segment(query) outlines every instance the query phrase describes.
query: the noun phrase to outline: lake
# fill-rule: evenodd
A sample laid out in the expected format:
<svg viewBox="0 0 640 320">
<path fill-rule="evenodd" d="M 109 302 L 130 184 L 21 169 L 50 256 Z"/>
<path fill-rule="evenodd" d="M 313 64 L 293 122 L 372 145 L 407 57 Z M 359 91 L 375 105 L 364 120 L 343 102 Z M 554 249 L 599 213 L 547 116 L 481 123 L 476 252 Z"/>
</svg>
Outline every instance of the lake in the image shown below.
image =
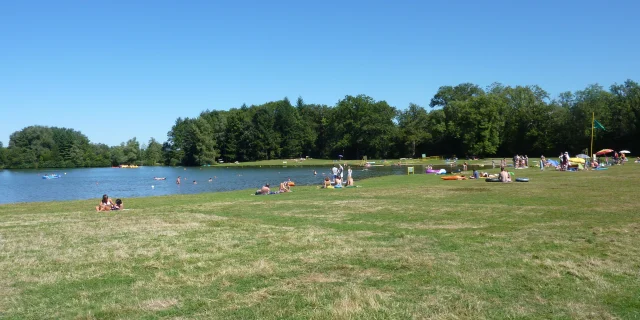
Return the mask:
<svg viewBox="0 0 640 320">
<path fill-rule="evenodd" d="M 123 198 L 180 194 L 188 194 L 249 189 L 258 189 L 267 182 L 276 190 L 280 183 L 289 179 L 299 185 L 321 185 L 324 175 L 330 173 L 330 167 L 230 167 L 142 167 L 133 169 L 109 168 L 94 168 L 31 170 L 0 170 L 0 204 L 23 202 L 59 201 L 68 200 L 98 199 L 105 193 L 114 199 Z M 353 167 L 353 176 L 356 183 L 360 180 L 377 176 L 406 174 L 407 170 L 406 166 L 387 166 L 383 167 L 372 167 L 365 170 L 360 167 Z M 61 175 L 60 179 L 42 179 L 42 175 L 52 173 Z M 423 174 L 425 168 L 420 165 L 414 165 L 416 174 Z M 181 185 L 175 184 L 178 176 L 182 176 Z M 154 180 L 154 177 L 167 177 L 164 181 Z M 450 166 L 433 166 L 439 168 L 446 168 L 449 172 Z M 315 169 L 317 176 L 312 175 Z M 470 171 L 475 166 L 469 166 Z M 212 182 L 207 181 L 212 177 Z M 194 179 L 198 184 L 193 184 Z"/>
<path fill-rule="evenodd" d="M 152 167 L 142 167 L 134 169 L 108 168 L 96 168 L 29 170 L 0 170 L 0 204 L 23 202 L 34 202 L 91 199 L 98 199 L 105 193 L 114 198 L 123 198 L 180 194 L 187 194 L 249 189 L 258 189 L 267 182 L 274 188 L 278 188 L 280 182 L 290 179 L 298 185 L 320 185 L 324 174 L 329 174 L 330 167 L 272 167 L 268 168 L 250 167 L 228 167 Z M 385 167 L 372 167 L 365 171 L 358 167 L 354 167 L 353 174 L 356 185 L 359 180 L 372 177 L 397 174 L 406 174 L 406 167 L 389 166 Z M 60 179 L 42 179 L 42 175 L 50 173 L 60 174 Z M 156 181 L 153 177 L 167 177 L 166 181 Z M 181 185 L 176 185 L 177 176 L 183 177 Z M 416 173 L 425 172 L 421 166 L 416 166 Z M 312 175 L 315 169 L 318 176 Z M 193 184 L 194 179 L 198 184 Z M 207 181 L 212 178 L 212 182 Z"/>
</svg>

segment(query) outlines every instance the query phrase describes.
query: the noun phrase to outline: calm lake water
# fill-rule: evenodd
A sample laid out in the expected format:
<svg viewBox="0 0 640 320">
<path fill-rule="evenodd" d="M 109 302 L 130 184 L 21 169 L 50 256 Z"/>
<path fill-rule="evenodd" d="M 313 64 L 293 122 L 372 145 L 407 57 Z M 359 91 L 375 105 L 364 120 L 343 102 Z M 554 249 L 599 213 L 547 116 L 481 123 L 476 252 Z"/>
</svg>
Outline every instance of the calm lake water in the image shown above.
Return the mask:
<svg viewBox="0 0 640 320">
<path fill-rule="evenodd" d="M 188 194 L 260 188 L 266 182 L 277 188 L 280 182 L 290 179 L 298 185 L 320 185 L 324 174 L 329 174 L 330 167 L 279 167 L 274 168 L 208 167 L 199 168 L 195 167 L 184 168 L 180 167 L 141 167 L 136 169 L 101 168 L 31 170 L 0 170 L 0 204 L 23 202 L 34 202 L 91 199 L 98 199 L 105 193 L 114 198 L 122 198 L 178 194 Z M 397 174 L 406 174 L 406 167 L 390 166 L 386 167 L 372 167 L 366 171 L 354 166 L 353 175 L 355 181 L 372 177 Z M 59 179 L 42 179 L 42 174 L 53 173 L 61 175 Z M 178 175 L 183 177 L 182 184 L 178 186 L 175 182 Z M 425 171 L 421 166 L 415 166 L 417 174 Z M 167 177 L 166 181 L 156 181 L 153 177 Z M 312 175 L 314 170 L 318 172 L 317 176 Z M 208 182 L 208 178 L 213 178 L 213 182 Z M 192 184 L 195 179 L 198 184 Z"/>
</svg>

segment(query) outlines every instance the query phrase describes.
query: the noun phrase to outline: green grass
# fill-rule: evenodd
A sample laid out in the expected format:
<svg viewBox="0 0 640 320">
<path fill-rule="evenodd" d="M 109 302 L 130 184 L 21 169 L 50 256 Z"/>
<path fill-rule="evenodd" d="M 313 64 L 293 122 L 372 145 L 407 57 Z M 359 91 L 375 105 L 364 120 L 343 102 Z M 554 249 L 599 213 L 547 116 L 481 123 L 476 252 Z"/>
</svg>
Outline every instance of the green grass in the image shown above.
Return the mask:
<svg viewBox="0 0 640 320">
<path fill-rule="evenodd" d="M 245 319 L 430 319 L 544 319 L 640 319 L 640 210 L 639 191 L 640 165 L 629 164 L 604 171 L 564 172 L 517 170 L 517 175 L 530 177 L 532 182 L 506 184 L 477 181 L 443 181 L 432 175 L 390 176 L 361 181 L 362 187 L 338 190 L 297 187 L 293 193 L 268 196 L 249 196 L 251 191 L 129 199 L 125 203 L 131 210 L 115 213 L 93 213 L 96 200 L 0 206 L 0 319 L 192 319 L 240 318 Z"/>
</svg>

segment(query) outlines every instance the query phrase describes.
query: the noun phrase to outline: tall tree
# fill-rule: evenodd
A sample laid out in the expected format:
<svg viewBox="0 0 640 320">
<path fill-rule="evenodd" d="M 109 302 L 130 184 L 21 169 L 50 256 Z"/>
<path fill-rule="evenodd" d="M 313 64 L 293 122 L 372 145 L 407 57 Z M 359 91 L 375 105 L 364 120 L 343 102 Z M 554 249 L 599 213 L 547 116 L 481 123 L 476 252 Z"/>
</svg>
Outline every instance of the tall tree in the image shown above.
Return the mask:
<svg viewBox="0 0 640 320">
<path fill-rule="evenodd" d="M 505 105 L 502 99 L 492 95 L 477 96 L 465 101 L 456 101 L 451 103 L 451 106 L 461 114 L 452 125 L 458 128 L 455 138 L 459 139 L 462 147 L 459 151 L 464 154 L 475 155 L 491 155 L 495 153 L 500 145 L 501 132 L 504 128 L 504 118 L 502 115 Z"/>
<path fill-rule="evenodd" d="M 4 168 L 6 165 L 7 160 L 6 157 L 6 150 L 3 145 L 2 141 L 0 141 L 0 168 Z"/>
<path fill-rule="evenodd" d="M 158 142 L 152 137 L 149 141 L 146 149 L 144 155 L 145 165 L 156 165 L 162 161 L 162 145 Z"/>
<path fill-rule="evenodd" d="M 428 141 L 431 137 L 428 127 L 429 122 L 428 115 L 425 109 L 418 105 L 411 103 L 407 109 L 398 113 L 398 124 L 403 141 L 405 141 L 405 146 L 408 146 L 410 151 L 409 155 L 412 157 L 416 157 L 416 147 Z"/>
<path fill-rule="evenodd" d="M 141 150 L 140 145 L 136 138 L 136 137 L 133 138 L 128 140 L 125 145 L 124 144 L 123 151 L 126 165 L 127 164 L 136 164 L 139 158 Z"/>
</svg>

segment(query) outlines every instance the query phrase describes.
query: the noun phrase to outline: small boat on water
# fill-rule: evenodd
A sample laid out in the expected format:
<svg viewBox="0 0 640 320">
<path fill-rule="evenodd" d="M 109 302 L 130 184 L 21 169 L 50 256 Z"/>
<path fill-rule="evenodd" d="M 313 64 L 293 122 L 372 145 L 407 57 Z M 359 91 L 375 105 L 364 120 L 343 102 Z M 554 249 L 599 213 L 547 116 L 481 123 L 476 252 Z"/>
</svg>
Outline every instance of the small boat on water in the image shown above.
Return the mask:
<svg viewBox="0 0 640 320">
<path fill-rule="evenodd" d="M 42 179 L 57 179 L 61 177 L 61 176 L 56 174 L 53 174 L 49 175 L 44 175 L 43 174 Z"/>
</svg>

